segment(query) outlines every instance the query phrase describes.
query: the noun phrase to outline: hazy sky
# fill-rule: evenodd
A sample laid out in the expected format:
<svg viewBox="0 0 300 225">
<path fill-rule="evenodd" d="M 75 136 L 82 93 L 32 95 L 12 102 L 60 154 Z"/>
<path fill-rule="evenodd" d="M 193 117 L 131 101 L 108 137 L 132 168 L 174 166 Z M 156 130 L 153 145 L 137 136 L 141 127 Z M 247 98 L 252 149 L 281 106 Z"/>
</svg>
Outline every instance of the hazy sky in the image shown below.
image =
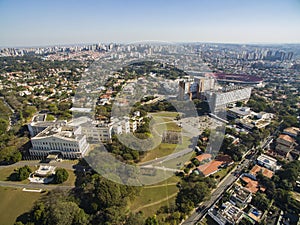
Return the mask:
<svg viewBox="0 0 300 225">
<path fill-rule="evenodd" d="M 75 0 L 0 0 L 0 46 L 21 46 L 75 43 L 120 42 L 126 42 L 150 40 L 177 42 L 226 42 L 255 43 L 260 42 L 275 43 L 300 43 L 300 0 L 138 0 L 87 0 L 83 1 Z"/>
</svg>

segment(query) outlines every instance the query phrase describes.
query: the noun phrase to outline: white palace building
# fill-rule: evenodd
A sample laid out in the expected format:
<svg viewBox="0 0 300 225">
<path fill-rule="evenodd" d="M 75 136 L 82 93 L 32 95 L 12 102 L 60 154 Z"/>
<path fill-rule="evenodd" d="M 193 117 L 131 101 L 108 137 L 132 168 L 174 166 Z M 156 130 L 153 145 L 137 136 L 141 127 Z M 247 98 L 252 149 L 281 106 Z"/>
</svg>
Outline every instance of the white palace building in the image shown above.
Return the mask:
<svg viewBox="0 0 300 225">
<path fill-rule="evenodd" d="M 89 144 L 87 143 L 86 136 L 81 134 L 81 127 L 75 127 L 64 125 L 66 126 L 59 126 L 50 126 L 35 136 L 31 138 L 32 147 L 29 151 L 30 155 L 39 156 L 47 156 L 50 154 L 61 154 L 63 158 L 80 158 L 84 156 L 87 152 L 89 148 Z"/>
<path fill-rule="evenodd" d="M 46 157 L 50 154 L 55 154 L 60 155 L 64 158 L 69 158 L 71 159 L 84 157 L 88 153 L 89 147 L 89 143 L 107 143 L 111 141 L 113 134 L 126 134 L 131 132 L 135 132 L 137 128 L 143 124 L 143 118 L 141 117 L 139 112 L 135 112 L 133 117 L 127 117 L 120 120 L 112 117 L 111 122 L 103 122 L 91 120 L 87 117 L 79 117 L 69 122 L 65 121 L 55 121 L 51 122 L 45 121 L 46 117 L 41 114 L 36 115 L 28 126 L 28 129 L 31 136 L 31 142 L 32 146 L 29 150 L 30 155 L 37 156 Z"/>
</svg>

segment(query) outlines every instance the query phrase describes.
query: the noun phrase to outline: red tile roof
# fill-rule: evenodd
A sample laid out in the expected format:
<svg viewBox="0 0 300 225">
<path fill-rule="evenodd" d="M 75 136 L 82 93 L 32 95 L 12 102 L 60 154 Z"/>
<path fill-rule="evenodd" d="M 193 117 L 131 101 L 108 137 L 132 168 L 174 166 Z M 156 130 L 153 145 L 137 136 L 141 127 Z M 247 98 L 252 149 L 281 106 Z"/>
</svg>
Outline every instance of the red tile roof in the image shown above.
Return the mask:
<svg viewBox="0 0 300 225">
<path fill-rule="evenodd" d="M 224 162 L 220 161 L 212 160 L 214 161 L 210 161 L 210 162 L 203 165 L 201 165 L 198 167 L 197 168 L 205 177 L 210 175 L 218 171 L 219 169 L 219 165 L 220 167 L 223 163 Z"/>
<path fill-rule="evenodd" d="M 295 141 L 295 139 L 291 137 L 290 136 L 285 134 L 281 134 L 280 136 L 279 134 L 279 139 L 281 139 L 291 143 L 294 143 Z"/>
<path fill-rule="evenodd" d="M 241 178 L 245 183 L 247 183 L 245 187 L 246 188 L 251 192 L 254 193 L 256 193 L 258 190 L 265 191 L 265 188 L 259 186 L 259 185 L 258 181 L 256 181 L 248 177 L 245 176 Z"/>
<path fill-rule="evenodd" d="M 200 155 L 199 155 L 195 157 L 199 162 L 201 162 L 208 159 L 211 159 L 212 155 L 210 154 L 205 153 Z"/>
<path fill-rule="evenodd" d="M 274 172 L 266 168 L 262 167 L 258 165 L 256 165 L 251 169 L 250 173 L 256 176 L 256 174 L 260 172 L 261 171 L 263 175 L 269 178 L 272 178 L 274 174 Z"/>
</svg>

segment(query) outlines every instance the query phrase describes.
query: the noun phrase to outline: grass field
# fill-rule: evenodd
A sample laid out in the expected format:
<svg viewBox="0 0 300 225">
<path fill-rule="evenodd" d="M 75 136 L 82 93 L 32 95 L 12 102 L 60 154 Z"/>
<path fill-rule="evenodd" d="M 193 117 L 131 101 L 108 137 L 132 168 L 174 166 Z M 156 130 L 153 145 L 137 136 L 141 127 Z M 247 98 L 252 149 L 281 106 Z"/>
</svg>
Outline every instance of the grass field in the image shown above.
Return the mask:
<svg viewBox="0 0 300 225">
<path fill-rule="evenodd" d="M 7 188 L 0 187 L 0 224 L 7 225 L 13 225 L 17 217 L 24 213 L 29 211 L 33 206 L 35 201 L 39 199 L 43 194 L 39 193 L 27 192 L 23 192 L 21 189 Z"/>
<path fill-rule="evenodd" d="M 174 121 L 175 117 L 179 114 L 176 112 L 159 112 L 157 113 L 151 113 L 151 117 L 152 116 L 154 120 L 154 124 L 152 125 L 152 129 L 151 133 L 153 134 L 153 138 L 155 141 L 161 141 L 161 137 L 157 136 L 159 135 L 161 136 L 165 130 L 176 131 L 181 131 L 181 129 Z M 182 150 L 188 147 L 189 142 L 187 137 L 183 136 L 183 143 L 180 145 L 164 143 L 160 143 L 158 146 L 153 149 L 149 151 L 145 155 L 141 160 L 141 162 L 144 162 L 165 156 L 166 156 L 173 153 L 176 148 L 177 152 L 178 150 Z"/>
<path fill-rule="evenodd" d="M 167 130 L 170 131 L 177 131 L 177 132 L 181 131 L 181 129 L 176 123 L 171 121 L 172 122 L 167 122 L 162 124 L 158 124 L 153 126 L 155 130 L 156 129 L 159 133 L 160 134 L 161 134 L 165 131 Z"/>
<path fill-rule="evenodd" d="M 15 169 L 18 169 L 18 167 L 9 167 L 7 168 L 0 168 L 0 181 L 7 181 L 11 180 L 9 179 L 10 175 L 14 172 Z M 24 184 L 28 184 L 30 180 L 26 179 L 22 181 L 19 181 Z M 37 169 L 35 166 L 30 166 L 31 170 L 33 171 Z"/>
<path fill-rule="evenodd" d="M 172 183 L 160 182 L 163 184 L 154 185 L 153 187 L 149 186 L 144 186 L 139 196 L 137 196 L 130 206 L 130 209 L 134 211 L 141 211 L 147 216 L 153 215 L 161 206 L 171 204 L 169 203 L 174 202 L 175 197 L 178 191 L 178 189 L 175 184 L 178 178 L 173 177 L 168 179 L 168 181 L 173 181 Z"/>
<path fill-rule="evenodd" d="M 174 118 L 179 114 L 181 113 L 175 112 L 162 111 L 160 112 L 155 113 L 151 113 L 149 114 L 153 116 L 168 117 L 174 117 Z"/>
<path fill-rule="evenodd" d="M 141 162 L 145 162 L 157 158 L 169 155 L 169 154 L 173 153 L 176 147 L 176 144 L 161 143 L 161 144 L 152 150 L 148 151 L 145 155 L 141 160 Z"/>
<path fill-rule="evenodd" d="M 7 181 L 9 176 L 13 173 L 15 168 L 7 167 L 9 168 L 0 168 L 0 181 Z"/>
<path fill-rule="evenodd" d="M 169 178 L 165 180 L 160 182 L 153 185 L 144 187 L 144 188 L 148 189 L 146 188 L 152 188 L 154 186 L 168 184 L 173 184 L 177 183 L 181 180 L 180 177 L 173 175 L 175 176 L 169 177 Z"/>
<path fill-rule="evenodd" d="M 175 203 L 175 201 L 176 197 L 172 197 L 168 199 L 169 200 L 163 201 L 161 202 L 152 206 L 150 206 L 140 211 L 144 211 L 143 212 L 146 217 L 151 216 L 153 216 L 157 211 L 158 209 L 159 211 L 160 207 L 168 205 L 174 205 Z"/>
<path fill-rule="evenodd" d="M 9 176 L 13 173 L 15 168 L 10 167 L 8 168 L 0 168 L 0 181 L 9 181 Z M 69 174 L 68 180 L 61 184 L 58 185 L 62 185 L 67 186 L 71 186 L 75 185 L 76 176 L 75 175 L 74 171 L 70 170 L 67 170 Z M 26 184 L 30 183 L 28 179 L 26 179 L 22 181 L 19 182 L 25 184 Z M 32 166 L 29 167 L 33 170 L 31 171 L 33 171 L 37 169 L 36 167 Z"/>
</svg>

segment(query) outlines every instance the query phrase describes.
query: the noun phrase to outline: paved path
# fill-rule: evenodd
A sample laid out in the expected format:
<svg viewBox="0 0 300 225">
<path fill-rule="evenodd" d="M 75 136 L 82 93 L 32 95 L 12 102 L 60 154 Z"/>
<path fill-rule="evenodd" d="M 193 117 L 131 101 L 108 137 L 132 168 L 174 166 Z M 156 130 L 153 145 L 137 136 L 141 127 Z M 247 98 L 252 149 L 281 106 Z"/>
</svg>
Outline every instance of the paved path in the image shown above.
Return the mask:
<svg viewBox="0 0 300 225">
<path fill-rule="evenodd" d="M 140 168 L 152 168 L 166 171 L 175 172 L 173 173 L 179 172 L 183 172 L 183 170 L 170 168 L 161 166 L 145 165 L 147 166 L 143 166 Z"/>
<path fill-rule="evenodd" d="M 55 189 L 65 189 L 67 190 L 75 188 L 75 186 L 66 186 L 54 185 L 36 184 L 32 183 L 28 184 L 23 184 L 19 182 L 5 181 L 0 181 L 0 186 L 5 187 L 19 188 L 36 189 L 52 190 Z"/>
<path fill-rule="evenodd" d="M 177 185 L 177 183 L 168 183 L 166 184 L 157 185 L 147 186 L 142 187 L 146 189 L 152 188 L 161 187 L 162 187 L 174 185 Z"/>
<path fill-rule="evenodd" d="M 152 160 L 148 161 L 138 164 L 140 166 L 144 166 L 156 164 L 162 163 L 166 161 L 173 160 L 171 159 L 177 158 L 192 152 L 193 150 L 192 148 L 189 148 L 185 149 L 175 153 L 162 157 Z"/>
</svg>

